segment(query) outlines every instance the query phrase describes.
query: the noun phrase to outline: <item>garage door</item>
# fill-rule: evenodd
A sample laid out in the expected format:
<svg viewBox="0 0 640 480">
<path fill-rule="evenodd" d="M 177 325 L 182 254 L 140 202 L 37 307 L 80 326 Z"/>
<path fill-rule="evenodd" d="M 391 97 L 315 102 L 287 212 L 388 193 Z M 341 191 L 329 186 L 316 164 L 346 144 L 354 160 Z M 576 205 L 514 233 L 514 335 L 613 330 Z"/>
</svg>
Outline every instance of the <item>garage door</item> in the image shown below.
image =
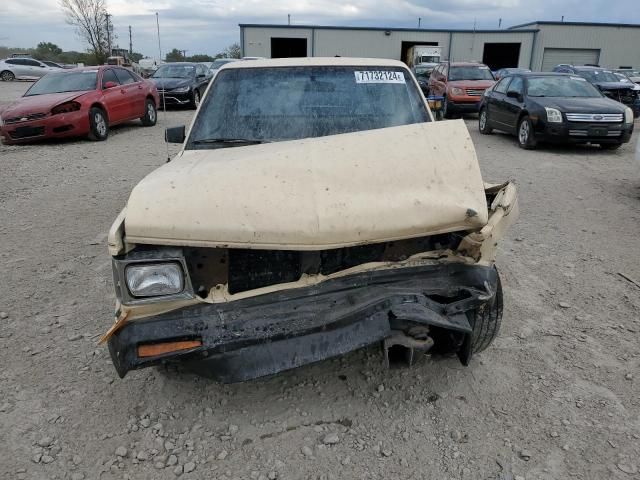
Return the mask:
<svg viewBox="0 0 640 480">
<path fill-rule="evenodd" d="M 555 66 L 561 64 L 581 65 L 592 64 L 598 64 L 600 54 L 600 50 L 596 49 L 571 49 L 545 48 L 544 51 L 542 66 L 542 71 L 552 71 Z"/>
</svg>

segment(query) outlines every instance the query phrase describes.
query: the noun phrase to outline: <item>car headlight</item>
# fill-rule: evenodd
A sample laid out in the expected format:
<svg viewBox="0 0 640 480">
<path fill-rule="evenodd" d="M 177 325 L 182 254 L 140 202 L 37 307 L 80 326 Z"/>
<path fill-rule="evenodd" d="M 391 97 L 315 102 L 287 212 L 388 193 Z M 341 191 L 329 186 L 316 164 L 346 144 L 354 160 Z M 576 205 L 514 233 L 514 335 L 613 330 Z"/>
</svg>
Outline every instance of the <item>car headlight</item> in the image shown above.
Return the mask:
<svg viewBox="0 0 640 480">
<path fill-rule="evenodd" d="M 179 87 L 172 90 L 170 91 L 177 93 L 184 93 L 188 92 L 190 88 L 187 86 L 183 87 Z"/>
<path fill-rule="evenodd" d="M 459 96 L 464 95 L 464 90 L 460 88 L 456 87 L 454 87 L 450 89 L 451 93 L 451 94 Z"/>
<path fill-rule="evenodd" d="M 563 121 L 561 112 L 557 109 L 553 108 L 545 107 L 546 112 L 547 116 L 547 121 L 550 123 L 562 123 L 562 120 Z"/>
<path fill-rule="evenodd" d="M 136 297 L 148 297 L 169 295 L 181 293 L 184 288 L 183 272 L 179 264 L 173 263 L 143 264 L 137 264 L 129 265 L 126 269 L 126 278 L 127 286 L 131 294 Z"/>
<path fill-rule="evenodd" d="M 631 108 L 627 107 L 626 109 L 625 107 L 625 123 L 629 124 L 634 122 L 634 114 Z"/>
</svg>

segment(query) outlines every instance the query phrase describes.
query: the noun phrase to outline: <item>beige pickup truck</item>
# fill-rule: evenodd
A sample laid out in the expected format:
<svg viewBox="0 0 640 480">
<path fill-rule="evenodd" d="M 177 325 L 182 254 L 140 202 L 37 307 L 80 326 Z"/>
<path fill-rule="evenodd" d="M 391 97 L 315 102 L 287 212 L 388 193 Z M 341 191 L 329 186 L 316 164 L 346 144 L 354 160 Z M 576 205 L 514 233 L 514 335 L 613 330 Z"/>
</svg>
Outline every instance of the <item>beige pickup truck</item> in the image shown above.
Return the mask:
<svg viewBox="0 0 640 480">
<path fill-rule="evenodd" d="M 463 121 L 435 122 L 415 78 L 403 63 L 390 60 L 343 58 L 304 58 L 230 63 L 222 67 L 212 81 L 190 126 L 167 129 L 167 140 L 184 144 L 177 156 L 138 183 L 111 229 L 108 239 L 117 298 L 114 323 L 105 335 L 116 371 L 123 377 L 128 371 L 166 362 L 180 362 L 199 373 L 224 382 L 244 381 L 332 357 L 379 342 L 388 355 L 399 353 L 412 362 L 429 352 L 455 351 L 466 366 L 474 353 L 486 349 L 498 333 L 502 315 L 502 285 L 494 264 L 498 242 L 518 214 L 515 186 L 509 182 L 493 185 L 483 183 L 474 146 Z"/>
</svg>

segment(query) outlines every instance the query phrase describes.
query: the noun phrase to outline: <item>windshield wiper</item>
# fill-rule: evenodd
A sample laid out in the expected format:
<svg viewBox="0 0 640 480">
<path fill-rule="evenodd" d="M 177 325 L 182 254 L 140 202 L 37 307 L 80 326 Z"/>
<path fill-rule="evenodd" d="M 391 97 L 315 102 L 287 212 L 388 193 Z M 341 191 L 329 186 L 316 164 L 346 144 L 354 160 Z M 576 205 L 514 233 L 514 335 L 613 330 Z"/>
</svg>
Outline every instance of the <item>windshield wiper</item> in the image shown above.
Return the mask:
<svg viewBox="0 0 640 480">
<path fill-rule="evenodd" d="M 199 139 L 192 142 L 195 145 L 232 145 L 236 146 L 243 145 L 253 145 L 265 143 L 271 143 L 267 140 L 232 138 L 210 138 L 208 139 Z"/>
</svg>

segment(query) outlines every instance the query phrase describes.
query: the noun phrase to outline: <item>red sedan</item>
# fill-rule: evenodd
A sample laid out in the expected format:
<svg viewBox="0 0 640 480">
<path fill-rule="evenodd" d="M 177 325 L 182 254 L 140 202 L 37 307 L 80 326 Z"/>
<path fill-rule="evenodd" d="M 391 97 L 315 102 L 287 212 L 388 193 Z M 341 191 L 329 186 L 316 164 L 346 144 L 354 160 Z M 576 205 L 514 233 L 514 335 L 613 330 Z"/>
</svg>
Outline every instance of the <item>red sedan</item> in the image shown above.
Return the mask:
<svg viewBox="0 0 640 480">
<path fill-rule="evenodd" d="M 48 74 L 32 85 L 22 97 L 2 111 L 0 118 L 0 135 L 6 144 L 22 143 L 49 138 L 88 136 L 91 140 L 104 141 L 108 136 L 110 126 L 139 118 L 145 126 L 155 125 L 157 119 L 158 93 L 154 83 L 143 79 L 131 71 L 120 67 L 107 65 L 69 70 Z"/>
</svg>

